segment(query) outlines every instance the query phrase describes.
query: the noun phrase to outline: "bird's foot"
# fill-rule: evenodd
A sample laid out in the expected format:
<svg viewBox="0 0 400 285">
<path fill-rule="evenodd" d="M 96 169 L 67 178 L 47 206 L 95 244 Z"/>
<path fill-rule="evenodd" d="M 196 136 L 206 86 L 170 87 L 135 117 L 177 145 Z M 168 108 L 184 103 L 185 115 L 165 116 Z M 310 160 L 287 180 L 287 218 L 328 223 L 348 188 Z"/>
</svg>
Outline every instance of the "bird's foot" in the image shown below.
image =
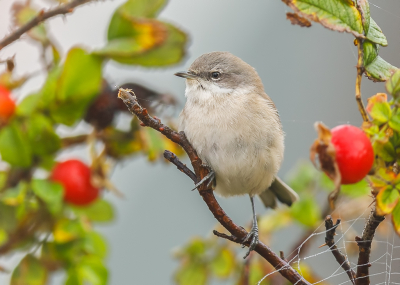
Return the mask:
<svg viewBox="0 0 400 285">
<path fill-rule="evenodd" d="M 207 188 L 211 186 L 211 185 L 214 181 L 215 177 L 215 173 L 208 165 L 204 165 L 203 163 L 202 167 L 208 168 L 209 172 L 202 180 L 198 182 L 192 190 L 192 191 L 195 190 L 206 181 L 208 181 L 207 186 Z"/>
<path fill-rule="evenodd" d="M 243 257 L 244 259 L 248 257 L 251 251 L 253 251 L 258 244 L 259 242 L 258 226 L 256 224 L 254 227 L 254 224 L 252 228 L 250 231 L 243 240 L 242 243 L 242 248 L 244 248 L 246 242 L 250 242 L 249 249 L 245 256 Z"/>
</svg>

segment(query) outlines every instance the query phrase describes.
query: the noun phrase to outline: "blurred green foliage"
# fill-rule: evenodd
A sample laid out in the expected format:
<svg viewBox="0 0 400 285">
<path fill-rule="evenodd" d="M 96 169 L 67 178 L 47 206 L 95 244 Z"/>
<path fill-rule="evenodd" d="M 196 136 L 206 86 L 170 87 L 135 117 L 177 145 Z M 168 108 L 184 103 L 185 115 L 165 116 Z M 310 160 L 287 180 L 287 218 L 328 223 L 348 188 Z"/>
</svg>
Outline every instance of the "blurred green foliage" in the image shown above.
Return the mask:
<svg viewBox="0 0 400 285">
<path fill-rule="evenodd" d="M 159 67 L 166 66 L 179 62 L 185 54 L 187 35 L 176 26 L 160 21 L 156 17 L 167 1 L 128 0 L 111 15 L 106 45 L 94 51 L 80 47 L 73 47 L 64 55 L 57 48 L 56 37 L 48 37 L 47 23 L 42 23 L 28 32 L 28 36 L 39 44 L 43 54 L 51 52 L 52 58 L 46 61 L 47 78 L 39 90 L 25 96 L 18 105 L 14 115 L 0 126 L 0 154 L 5 166 L 0 173 L 0 254 L 4 255 L 19 251 L 26 254 L 12 273 L 11 285 L 35 285 L 48 284 L 49 277 L 53 272 L 63 270 L 66 274 L 65 284 L 71 285 L 88 284 L 99 285 L 108 284 L 108 271 L 105 264 L 108 250 L 106 240 L 92 228 L 95 224 L 111 222 L 114 218 L 114 209 L 110 203 L 101 198 L 86 206 L 75 206 L 64 201 L 64 190 L 62 185 L 51 181 L 42 174 L 50 172 L 63 151 L 78 144 L 87 143 L 90 147 L 92 181 L 100 188 L 116 191 L 108 178 L 110 162 L 126 158 L 134 154 L 142 153 L 152 160 L 161 159 L 163 150 L 168 148 L 176 153 L 183 153 L 179 148 L 153 130 L 141 128 L 137 119 L 132 119 L 130 130 L 119 130 L 113 122 L 114 114 L 128 111 L 117 95 L 117 90 L 110 89 L 102 74 L 103 66 L 110 60 L 133 66 Z M 32 0 L 13 5 L 13 26 L 20 27 L 39 14 Z M 57 131 L 60 125 L 75 126 L 84 120 L 92 125 L 87 134 L 63 138 Z M 0 84 L 10 90 L 21 86 L 28 78 L 15 76 L 13 63 L 9 69 L 0 74 Z M 132 83 L 140 92 L 141 99 L 156 101 L 164 100 L 161 94 Z M 101 154 L 94 151 L 94 144 L 104 146 Z M 41 170 L 42 176 L 37 177 Z"/>
</svg>

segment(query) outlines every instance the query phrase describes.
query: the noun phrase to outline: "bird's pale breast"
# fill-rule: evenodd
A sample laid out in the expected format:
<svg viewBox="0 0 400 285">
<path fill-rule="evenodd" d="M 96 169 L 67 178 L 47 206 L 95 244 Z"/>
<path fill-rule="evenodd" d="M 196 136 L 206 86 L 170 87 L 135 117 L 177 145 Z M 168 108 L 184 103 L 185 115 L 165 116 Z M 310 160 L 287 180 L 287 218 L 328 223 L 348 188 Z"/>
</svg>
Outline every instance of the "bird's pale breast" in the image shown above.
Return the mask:
<svg viewBox="0 0 400 285">
<path fill-rule="evenodd" d="M 246 194 L 255 195 L 260 193 L 268 188 L 276 175 L 282 161 L 284 148 L 283 137 L 278 114 L 266 95 L 236 91 L 232 94 L 225 94 L 221 96 L 215 96 L 211 94 L 203 94 L 203 96 L 191 96 L 187 93 L 187 102 L 180 116 L 180 130 L 184 131 L 189 141 L 197 151 L 200 158 L 214 170 L 216 175 L 216 192 L 223 196 L 241 195 Z M 212 100 L 206 98 L 212 96 Z"/>
</svg>

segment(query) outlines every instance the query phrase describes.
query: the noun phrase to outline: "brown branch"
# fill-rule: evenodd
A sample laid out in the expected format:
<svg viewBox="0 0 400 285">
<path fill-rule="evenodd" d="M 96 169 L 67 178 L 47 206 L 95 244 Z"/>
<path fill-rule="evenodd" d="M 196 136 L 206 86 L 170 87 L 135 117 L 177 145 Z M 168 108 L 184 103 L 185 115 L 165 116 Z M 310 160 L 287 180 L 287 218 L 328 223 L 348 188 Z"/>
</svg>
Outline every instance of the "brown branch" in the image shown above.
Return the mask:
<svg viewBox="0 0 400 285">
<path fill-rule="evenodd" d="M 197 183 L 197 178 L 196 174 L 191 171 L 185 164 L 183 164 L 175 154 L 167 150 L 165 150 L 164 153 L 164 157 L 169 161 L 175 165 L 176 165 L 179 170 L 184 173 L 190 178 L 191 178 L 194 183 Z"/>
<path fill-rule="evenodd" d="M 24 25 L 20 27 L 4 38 L 0 42 L 0 50 L 15 41 L 19 39 L 22 35 L 42 22 L 48 19 L 58 15 L 64 15 L 73 12 L 75 7 L 94 0 L 74 0 L 64 5 L 60 5 L 53 9 L 46 12 L 44 10 L 40 11 L 38 15 Z"/>
<path fill-rule="evenodd" d="M 357 274 L 356 285 L 366 285 L 370 284 L 369 275 L 369 268 L 371 265 L 369 262 L 372 241 L 376 230 L 379 225 L 386 217 L 377 215 L 375 209 L 373 209 L 370 214 L 363 231 L 362 237 L 355 236 L 357 237 L 355 239 L 359 248 L 359 256 L 357 266 Z"/>
<path fill-rule="evenodd" d="M 135 96 L 129 93 L 130 90 L 120 89 L 118 96 L 124 101 L 130 111 L 142 121 L 142 125 L 150 127 L 160 132 L 169 139 L 183 147 L 190 159 L 195 173 L 199 180 L 206 176 L 209 170 L 201 165 L 202 163 L 196 152 L 187 140 L 183 132 L 179 133 L 173 130 L 148 114 L 147 110 L 140 106 Z M 243 228 L 238 226 L 227 216 L 214 197 L 212 189 L 207 187 L 207 183 L 203 183 L 199 188 L 199 193 L 216 219 L 232 234 L 232 241 L 240 243 L 248 233 Z M 281 275 L 294 284 L 301 285 L 311 284 L 304 279 L 304 278 L 285 261 L 283 260 L 268 247 L 261 242 L 259 243 L 254 250 L 270 263 Z"/>
<path fill-rule="evenodd" d="M 85 134 L 81 135 L 80 135 L 69 137 L 65 137 L 61 139 L 61 141 L 63 148 L 65 148 L 79 144 L 88 142 L 87 141 L 89 135 Z"/>
<path fill-rule="evenodd" d="M 358 106 L 359 112 L 360 112 L 363 119 L 363 121 L 368 122 L 369 120 L 368 116 L 365 109 L 364 105 L 362 101 L 361 92 L 361 86 L 362 74 L 364 73 L 365 69 L 363 63 L 363 52 L 362 39 L 357 39 L 354 41 L 356 41 L 358 49 L 358 55 L 357 70 L 357 74 L 355 90 L 355 95 Z"/>
<path fill-rule="evenodd" d="M 48 212 L 39 212 L 35 214 L 28 215 L 23 219 L 17 227 L 14 232 L 10 233 L 7 240 L 4 244 L 0 246 L 0 255 L 4 255 L 8 253 L 12 250 L 17 247 L 22 243 L 28 240 L 33 237 L 39 228 L 43 229 L 47 222 L 49 216 Z"/>
<path fill-rule="evenodd" d="M 337 219 L 335 226 L 330 215 L 328 215 L 325 219 L 325 223 L 326 233 L 325 242 L 329 247 L 336 260 L 347 274 L 353 284 L 355 284 L 356 274 L 351 268 L 350 263 L 347 259 L 345 255 L 338 249 L 335 243 L 334 236 L 336 235 L 335 231 L 336 229 L 339 225 L 341 221 L 340 219 Z"/>
<path fill-rule="evenodd" d="M 3 187 L 0 188 L 0 194 L 9 188 L 15 187 L 20 181 L 21 181 L 30 179 L 32 175 L 32 169 L 30 168 L 11 168 L 8 170 L 6 182 Z"/>
</svg>

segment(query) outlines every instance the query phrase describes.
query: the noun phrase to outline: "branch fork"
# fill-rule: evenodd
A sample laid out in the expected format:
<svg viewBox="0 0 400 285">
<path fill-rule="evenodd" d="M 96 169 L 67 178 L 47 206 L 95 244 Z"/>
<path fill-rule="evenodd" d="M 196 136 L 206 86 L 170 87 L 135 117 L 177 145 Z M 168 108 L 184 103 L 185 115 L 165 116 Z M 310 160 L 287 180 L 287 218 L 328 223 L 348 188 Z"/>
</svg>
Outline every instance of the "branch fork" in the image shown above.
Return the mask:
<svg viewBox="0 0 400 285">
<path fill-rule="evenodd" d="M 181 171 L 187 175 L 195 183 L 201 180 L 209 173 L 208 169 L 202 166 L 202 162 L 195 150 L 188 141 L 183 132 L 177 132 L 162 123 L 158 118 L 156 119 L 148 114 L 148 111 L 140 105 L 136 97 L 131 90 L 121 88 L 118 93 L 118 97 L 123 100 L 131 113 L 137 116 L 144 126 L 151 127 L 182 147 L 188 155 L 194 170 L 194 173 L 184 164 L 178 159 L 176 155 L 168 151 L 164 151 L 164 157 L 175 165 Z M 207 187 L 207 183 L 204 183 L 198 187 L 199 193 L 216 219 L 220 222 L 231 235 L 228 235 L 214 231 L 214 235 L 239 243 L 246 237 L 247 231 L 233 222 L 220 206 L 215 198 L 211 187 Z M 266 260 L 285 278 L 294 284 L 301 285 L 312 285 L 307 281 L 283 259 L 276 254 L 267 246 L 260 241 L 254 251 L 256 252 Z"/>
</svg>

